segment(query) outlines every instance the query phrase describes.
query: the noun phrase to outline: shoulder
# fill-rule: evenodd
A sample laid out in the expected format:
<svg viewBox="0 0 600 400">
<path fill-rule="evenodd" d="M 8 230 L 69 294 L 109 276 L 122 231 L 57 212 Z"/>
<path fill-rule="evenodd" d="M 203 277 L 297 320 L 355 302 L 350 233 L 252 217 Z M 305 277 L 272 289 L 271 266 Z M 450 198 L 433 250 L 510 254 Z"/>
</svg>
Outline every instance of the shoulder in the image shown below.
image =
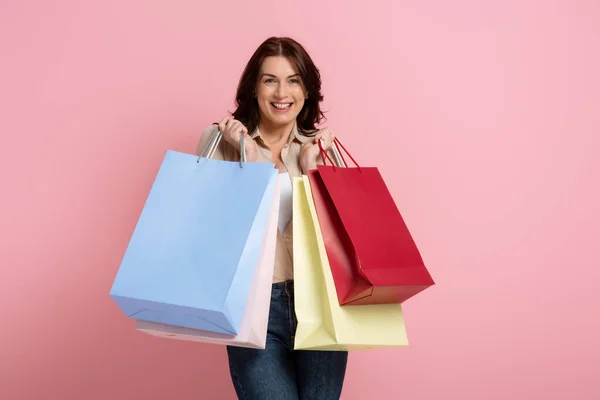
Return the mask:
<svg viewBox="0 0 600 400">
<path fill-rule="evenodd" d="M 213 135 L 218 129 L 218 125 L 216 124 L 211 124 L 203 130 L 200 139 L 200 141 L 208 142 Z"/>
<path fill-rule="evenodd" d="M 214 133 L 218 129 L 218 125 L 212 124 L 211 125 L 205 128 L 202 132 L 200 136 L 196 151 L 196 155 L 200 155 L 206 147 L 211 138 Z"/>
<path fill-rule="evenodd" d="M 204 129 L 200 137 L 196 150 L 196 155 L 200 156 L 203 152 L 209 143 L 214 134 L 218 129 L 218 125 L 212 124 Z M 222 149 L 223 142 L 222 140 L 212 158 L 217 159 L 223 159 L 223 153 Z"/>
</svg>

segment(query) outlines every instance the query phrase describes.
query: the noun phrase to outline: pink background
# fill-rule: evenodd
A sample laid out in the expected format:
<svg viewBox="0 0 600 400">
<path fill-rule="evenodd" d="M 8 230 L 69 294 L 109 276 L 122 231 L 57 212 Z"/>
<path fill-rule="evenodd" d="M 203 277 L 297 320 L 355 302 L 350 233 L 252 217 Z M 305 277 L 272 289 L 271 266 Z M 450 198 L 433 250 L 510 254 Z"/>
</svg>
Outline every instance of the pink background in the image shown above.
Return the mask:
<svg viewBox="0 0 600 400">
<path fill-rule="evenodd" d="M 202 129 L 232 109 L 237 79 L 254 48 L 269 35 L 290 35 L 304 43 L 322 70 L 328 122 L 361 164 L 379 166 L 438 284 L 405 304 L 410 347 L 351 355 L 343 399 L 599 399 L 598 371 L 600 328 L 598 292 L 599 188 L 600 72 L 600 3 L 596 1 L 325 1 L 75 1 L 0 1 L 0 121 L 1 145 L 0 269 L 0 399 L 233 399 L 223 347 L 158 339 L 137 332 L 108 296 L 116 271 L 165 149 L 193 152 Z"/>
</svg>

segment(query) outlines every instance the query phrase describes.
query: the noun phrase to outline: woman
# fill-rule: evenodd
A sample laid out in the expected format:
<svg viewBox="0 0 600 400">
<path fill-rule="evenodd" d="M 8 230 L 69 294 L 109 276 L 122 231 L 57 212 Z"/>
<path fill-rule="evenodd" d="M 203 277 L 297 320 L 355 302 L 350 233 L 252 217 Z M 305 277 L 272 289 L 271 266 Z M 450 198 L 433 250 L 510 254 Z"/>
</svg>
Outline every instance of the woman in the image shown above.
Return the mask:
<svg viewBox="0 0 600 400">
<path fill-rule="evenodd" d="M 324 118 L 319 106 L 322 99 L 320 73 L 303 47 L 293 39 L 271 37 L 261 44 L 249 61 L 241 77 L 237 91 L 235 112 L 205 130 L 197 148 L 200 155 L 216 129 L 220 129 L 223 139 L 212 158 L 233 161 L 239 160 L 240 139 L 243 134 L 247 161 L 274 162 L 280 173 L 289 173 L 290 179 L 302 175 L 322 162 L 318 143 L 319 139 L 327 152 L 330 148 L 335 136 L 328 130 L 319 130 L 315 127 Z M 348 356 L 346 352 L 331 351 L 294 351 L 294 335 L 297 323 L 294 308 L 291 221 L 283 230 L 278 232 L 266 348 L 262 350 L 233 347 L 227 347 L 231 377 L 239 399 L 277 400 L 298 399 L 339 399 L 344 379 Z"/>
</svg>

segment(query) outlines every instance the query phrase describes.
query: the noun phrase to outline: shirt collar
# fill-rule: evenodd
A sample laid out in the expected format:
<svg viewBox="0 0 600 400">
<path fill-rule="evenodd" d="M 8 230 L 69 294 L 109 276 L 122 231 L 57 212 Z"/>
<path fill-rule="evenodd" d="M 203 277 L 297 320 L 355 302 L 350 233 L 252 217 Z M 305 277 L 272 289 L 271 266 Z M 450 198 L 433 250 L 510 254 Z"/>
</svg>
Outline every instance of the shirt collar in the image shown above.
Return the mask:
<svg viewBox="0 0 600 400">
<path fill-rule="evenodd" d="M 290 144 L 295 140 L 303 144 L 308 142 L 313 139 L 311 138 L 301 134 L 298 130 L 297 128 L 297 124 L 295 123 L 290 134 L 289 138 L 287 143 Z M 257 127 L 254 132 L 251 136 L 252 139 L 259 138 L 262 140 L 261 134 L 258 127 Z"/>
</svg>

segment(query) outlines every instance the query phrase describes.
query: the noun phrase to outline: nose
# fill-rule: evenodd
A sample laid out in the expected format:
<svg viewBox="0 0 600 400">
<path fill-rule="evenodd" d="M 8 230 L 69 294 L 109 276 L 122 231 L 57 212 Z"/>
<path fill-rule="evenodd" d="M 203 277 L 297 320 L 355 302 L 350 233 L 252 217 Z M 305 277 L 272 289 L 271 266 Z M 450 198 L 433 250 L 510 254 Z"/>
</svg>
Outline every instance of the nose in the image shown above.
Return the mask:
<svg viewBox="0 0 600 400">
<path fill-rule="evenodd" d="M 275 94 L 277 98 L 283 98 L 286 96 L 287 92 L 287 87 L 285 83 L 281 83 L 279 84 L 278 85 Z"/>
</svg>

